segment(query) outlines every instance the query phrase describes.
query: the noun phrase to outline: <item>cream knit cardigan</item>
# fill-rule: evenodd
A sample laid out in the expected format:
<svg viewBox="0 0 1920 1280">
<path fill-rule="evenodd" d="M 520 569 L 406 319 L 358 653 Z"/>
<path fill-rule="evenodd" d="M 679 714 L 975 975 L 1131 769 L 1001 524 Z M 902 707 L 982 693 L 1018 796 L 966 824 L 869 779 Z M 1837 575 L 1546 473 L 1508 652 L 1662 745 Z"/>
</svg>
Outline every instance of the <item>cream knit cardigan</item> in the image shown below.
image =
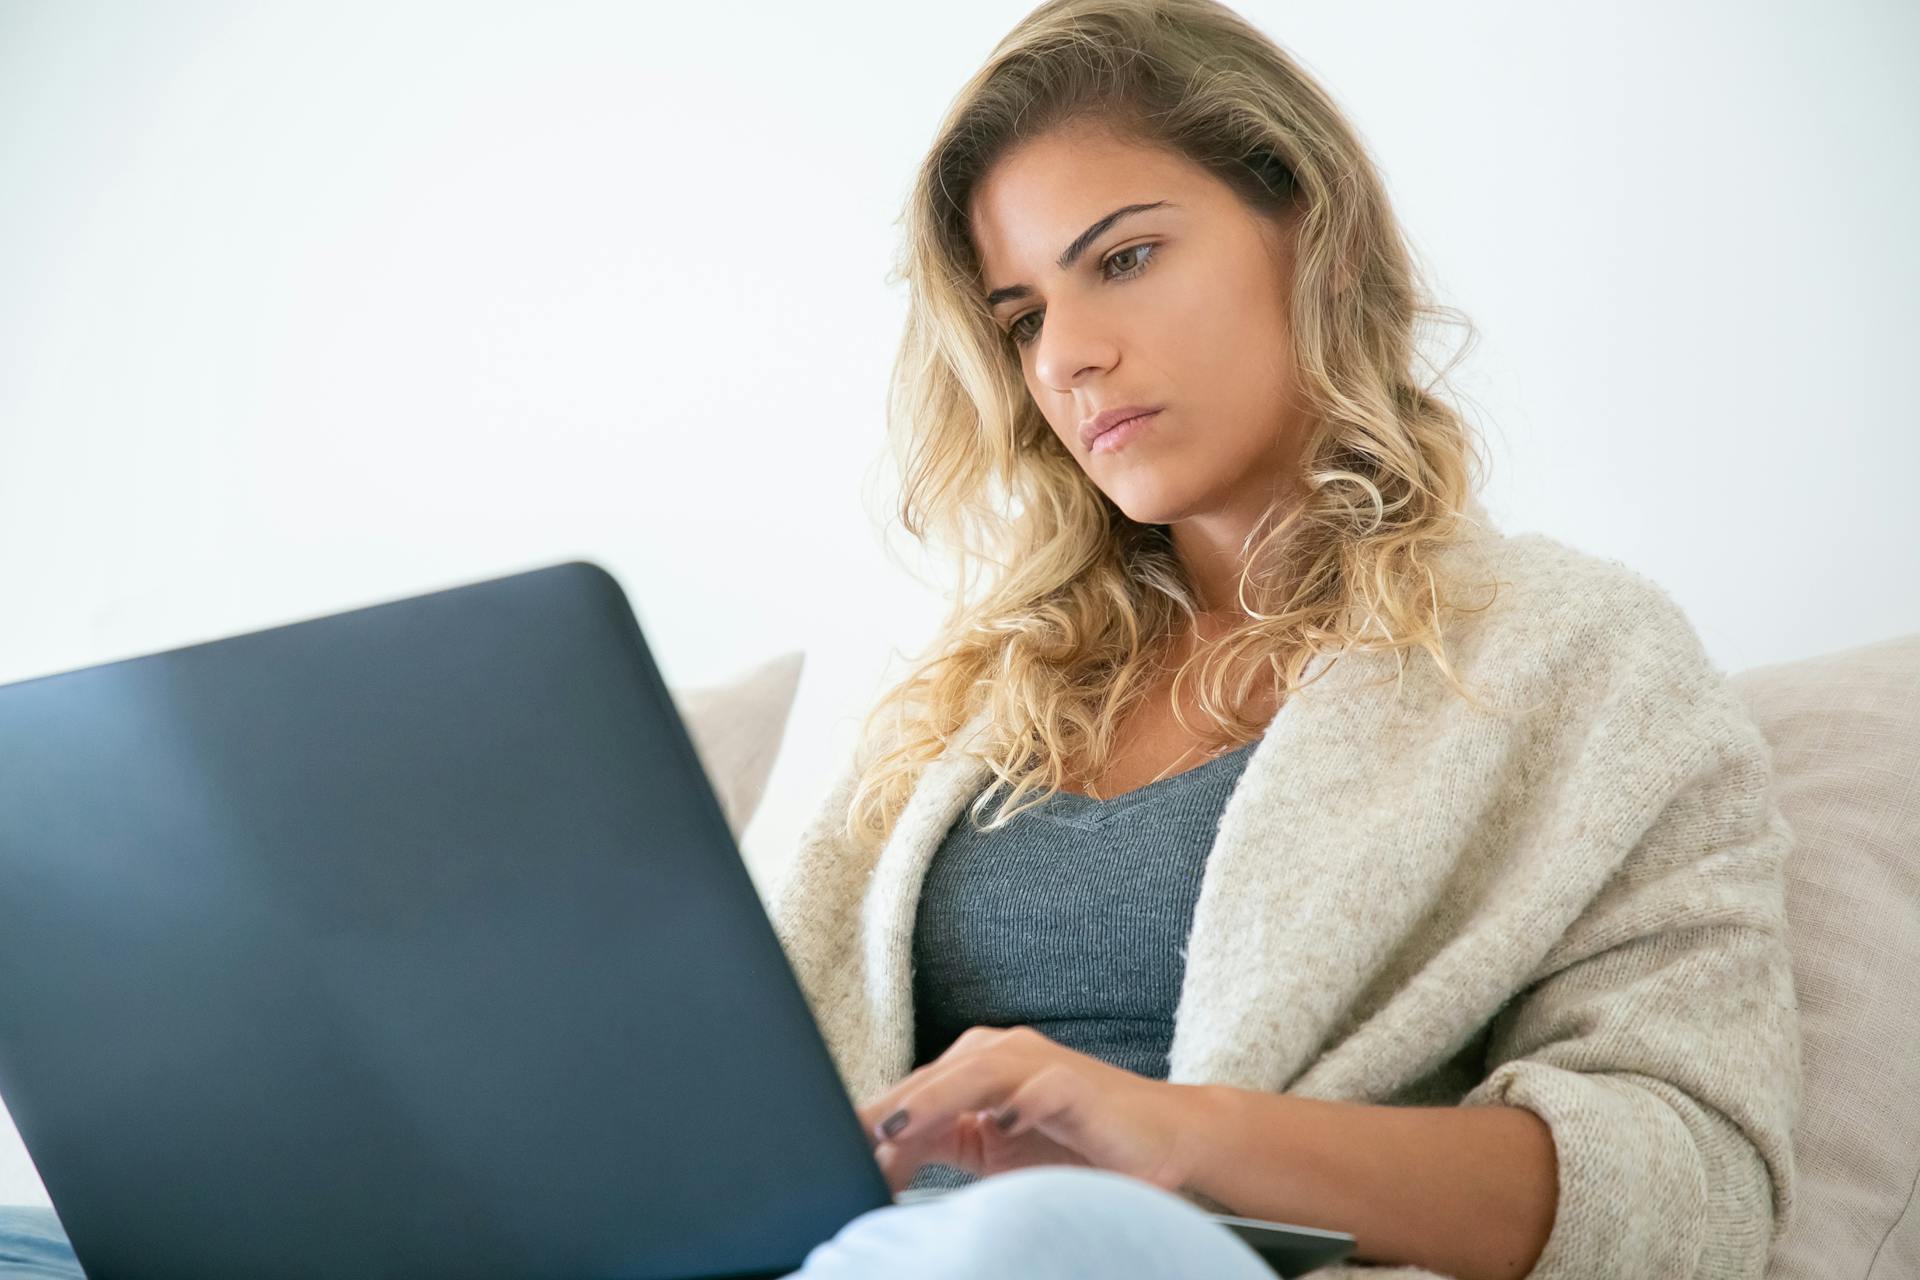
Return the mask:
<svg viewBox="0 0 1920 1280">
<path fill-rule="evenodd" d="M 1488 534 L 1445 556 L 1473 555 L 1504 584 L 1492 609 L 1448 623 L 1448 656 L 1478 695 L 1503 708 L 1545 703 L 1535 714 L 1500 720 L 1461 701 L 1420 649 L 1398 683 L 1391 655 L 1351 653 L 1311 664 L 1326 675 L 1282 704 L 1224 807 L 1195 910 L 1167 1078 L 1386 1105 L 1509 1104 L 1537 1112 L 1557 1144 L 1558 1212 L 1535 1279 L 1759 1277 L 1790 1210 L 1795 1173 L 1789 1138 L 1800 1097 L 1799 1035 L 1783 913 L 1783 863 L 1794 838 L 1770 796 L 1771 750 L 1674 601 L 1650 579 L 1537 534 Z M 992 773 L 953 743 L 926 771 L 878 857 L 857 857 L 838 834 L 854 775 L 845 767 L 770 890 L 769 914 L 851 1097 L 862 1102 L 909 1074 L 913 1050 L 910 945 L 920 884 L 934 849 Z M 1328 1279 L 1433 1280 L 1430 1270 L 1345 1264 L 1323 1270 Z"/>
</svg>

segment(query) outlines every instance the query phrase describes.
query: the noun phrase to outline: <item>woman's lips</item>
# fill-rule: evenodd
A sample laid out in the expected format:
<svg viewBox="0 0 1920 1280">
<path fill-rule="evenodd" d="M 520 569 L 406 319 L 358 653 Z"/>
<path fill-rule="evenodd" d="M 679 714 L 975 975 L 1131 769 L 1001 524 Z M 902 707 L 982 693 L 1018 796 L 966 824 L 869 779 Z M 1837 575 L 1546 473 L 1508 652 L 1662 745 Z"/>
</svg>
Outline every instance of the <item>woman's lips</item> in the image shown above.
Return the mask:
<svg viewBox="0 0 1920 1280">
<path fill-rule="evenodd" d="M 1108 452 L 1124 447 L 1130 440 L 1146 429 L 1162 410 L 1154 410 L 1127 420 L 1095 437 L 1089 448 L 1090 454 Z"/>
</svg>

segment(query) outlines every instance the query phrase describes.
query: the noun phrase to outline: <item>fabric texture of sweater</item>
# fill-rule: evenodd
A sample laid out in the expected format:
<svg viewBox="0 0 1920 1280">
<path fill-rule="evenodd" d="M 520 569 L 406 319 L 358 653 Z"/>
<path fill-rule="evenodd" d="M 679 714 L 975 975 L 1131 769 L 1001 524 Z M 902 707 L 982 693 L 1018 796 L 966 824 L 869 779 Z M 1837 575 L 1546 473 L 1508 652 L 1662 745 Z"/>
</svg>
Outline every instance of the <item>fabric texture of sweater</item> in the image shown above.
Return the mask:
<svg viewBox="0 0 1920 1280">
<path fill-rule="evenodd" d="M 914 1065 L 934 1060 L 971 1026 L 1030 1026 L 1066 1047 L 1146 1077 L 1165 1080 L 1191 920 L 1219 817 L 1257 740 L 1109 799 L 1058 791 L 996 831 L 975 830 L 964 810 L 938 847 L 922 885 L 913 938 Z M 966 1186 L 977 1177 L 955 1166 L 931 1162 L 915 1173 L 911 1188 Z"/>
<path fill-rule="evenodd" d="M 1532 713 L 1497 716 L 1459 698 L 1424 651 L 1413 651 L 1399 680 L 1394 655 L 1354 651 L 1312 660 L 1320 679 L 1286 699 L 1252 752 L 1221 815 L 1196 902 L 1169 1056 L 1168 1080 L 1383 1105 L 1513 1105 L 1536 1112 L 1552 1130 L 1557 1156 L 1558 1211 L 1531 1280 L 1758 1278 L 1793 1206 L 1792 1128 L 1800 1100 L 1799 1028 L 1786 937 L 1783 864 L 1794 839 L 1771 794 L 1772 750 L 1677 604 L 1650 579 L 1538 533 L 1505 535 L 1491 530 L 1442 554 L 1502 583 L 1493 607 L 1448 622 L 1448 660 L 1483 701 Z M 992 774 L 970 745 L 988 728 L 983 709 L 925 770 L 883 849 L 859 853 L 839 833 L 855 776 L 849 761 L 768 890 L 769 915 L 850 1096 L 863 1103 L 913 1070 L 912 933 L 922 879 L 943 835 Z M 1315 1273 L 1333 1280 L 1433 1280 L 1430 1270 L 1345 1263 Z"/>
</svg>

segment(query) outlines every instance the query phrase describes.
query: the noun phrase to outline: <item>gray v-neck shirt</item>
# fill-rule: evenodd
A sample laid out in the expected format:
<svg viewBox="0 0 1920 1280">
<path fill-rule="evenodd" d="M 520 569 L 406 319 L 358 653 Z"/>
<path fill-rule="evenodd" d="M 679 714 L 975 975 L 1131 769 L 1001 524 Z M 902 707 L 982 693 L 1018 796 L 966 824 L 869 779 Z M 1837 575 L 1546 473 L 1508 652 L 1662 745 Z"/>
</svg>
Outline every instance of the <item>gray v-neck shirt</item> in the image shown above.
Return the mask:
<svg viewBox="0 0 1920 1280">
<path fill-rule="evenodd" d="M 997 832 L 976 832 L 964 807 L 936 850 L 923 882 L 912 943 L 915 1067 L 933 1060 L 971 1026 L 1029 1025 L 1065 1046 L 1151 1078 L 1165 1079 L 1192 918 L 1222 811 L 1260 738 L 1189 769 L 1103 801 L 1070 792 L 1056 792 Z M 974 1180 L 956 1167 L 929 1164 L 919 1171 L 911 1186 L 958 1186 Z"/>
</svg>

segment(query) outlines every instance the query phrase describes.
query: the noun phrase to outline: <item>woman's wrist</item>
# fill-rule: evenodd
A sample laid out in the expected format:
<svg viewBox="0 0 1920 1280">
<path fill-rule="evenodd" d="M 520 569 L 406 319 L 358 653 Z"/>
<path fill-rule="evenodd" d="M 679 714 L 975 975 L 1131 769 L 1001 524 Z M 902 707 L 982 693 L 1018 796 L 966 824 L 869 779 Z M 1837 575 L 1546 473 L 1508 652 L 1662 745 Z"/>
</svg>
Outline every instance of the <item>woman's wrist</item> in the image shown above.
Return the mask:
<svg viewBox="0 0 1920 1280">
<path fill-rule="evenodd" d="M 1214 1181 L 1210 1173 L 1224 1151 L 1234 1150 L 1233 1136 L 1241 1132 L 1248 1121 L 1246 1110 L 1247 1091 L 1216 1084 L 1185 1084 L 1168 1086 L 1176 1092 L 1179 1136 L 1170 1185 L 1182 1195 L 1213 1212 L 1235 1214 L 1240 1211 L 1214 1198 L 1209 1189 Z"/>
</svg>

